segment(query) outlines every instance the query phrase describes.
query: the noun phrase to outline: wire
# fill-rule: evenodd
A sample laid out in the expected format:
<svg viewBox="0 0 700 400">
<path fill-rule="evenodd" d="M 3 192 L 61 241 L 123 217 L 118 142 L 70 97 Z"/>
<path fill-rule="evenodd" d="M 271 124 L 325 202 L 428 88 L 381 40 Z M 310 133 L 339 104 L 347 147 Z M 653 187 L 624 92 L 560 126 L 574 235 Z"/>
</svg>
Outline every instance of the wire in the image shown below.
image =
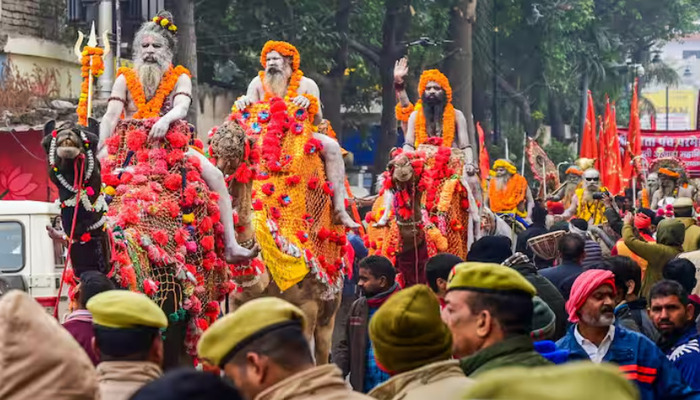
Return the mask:
<svg viewBox="0 0 700 400">
<path fill-rule="evenodd" d="M 17 143 L 21 146 L 24 151 L 28 153 L 31 157 L 39 161 L 44 162 L 46 161 L 45 158 L 40 158 L 34 155 L 30 150 L 26 148 L 20 140 L 15 136 L 14 131 L 9 131 L 10 134 Z"/>
</svg>

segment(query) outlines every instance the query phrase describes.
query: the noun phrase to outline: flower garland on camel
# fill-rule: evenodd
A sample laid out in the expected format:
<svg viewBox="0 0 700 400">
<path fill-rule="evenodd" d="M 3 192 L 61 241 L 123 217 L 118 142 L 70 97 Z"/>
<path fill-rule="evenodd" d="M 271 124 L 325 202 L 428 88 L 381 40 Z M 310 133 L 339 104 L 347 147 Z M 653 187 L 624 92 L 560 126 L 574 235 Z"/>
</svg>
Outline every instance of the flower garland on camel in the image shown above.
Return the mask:
<svg viewBox="0 0 700 400">
<path fill-rule="evenodd" d="M 163 77 L 154 96 L 150 100 L 146 101 L 145 93 L 143 87 L 137 74 L 133 69 L 123 67 L 118 70 L 117 76 L 124 75 L 126 80 L 127 88 L 137 108 L 137 112 L 133 115 L 133 119 L 142 119 L 155 118 L 159 117 L 165 100 L 172 92 L 180 76 L 184 74 L 191 76 L 189 71 L 185 67 L 181 66 L 174 67 L 171 65 L 166 72 Z"/>
<path fill-rule="evenodd" d="M 104 72 L 104 62 L 102 57 L 104 53 L 104 49 L 97 47 L 85 46 L 81 54 L 81 76 L 83 80 L 81 84 L 81 91 L 78 106 L 76 112 L 78 116 L 78 123 L 83 126 L 87 126 L 87 115 L 88 99 L 89 83 L 91 79 L 101 76 Z"/>
<path fill-rule="evenodd" d="M 420 79 L 418 89 L 418 93 L 424 93 L 428 83 L 433 82 L 438 83 L 445 93 L 446 104 L 443 112 L 442 131 L 443 146 L 451 147 L 453 143 L 455 135 L 455 110 L 452 104 L 452 89 L 446 76 L 436 69 L 423 71 Z M 416 149 L 420 144 L 426 143 L 429 138 L 427 133 L 425 116 L 422 110 L 422 99 L 416 103 L 415 109 L 416 113 L 415 130 L 415 144 Z"/>
</svg>

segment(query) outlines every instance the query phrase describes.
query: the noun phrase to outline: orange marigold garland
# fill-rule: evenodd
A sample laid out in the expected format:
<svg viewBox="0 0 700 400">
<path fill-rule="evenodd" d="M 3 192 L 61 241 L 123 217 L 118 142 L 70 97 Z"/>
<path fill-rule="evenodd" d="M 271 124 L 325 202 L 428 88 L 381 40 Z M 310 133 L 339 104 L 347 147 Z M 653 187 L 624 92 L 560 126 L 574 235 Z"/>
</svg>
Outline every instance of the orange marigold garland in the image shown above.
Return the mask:
<svg viewBox="0 0 700 400">
<path fill-rule="evenodd" d="M 414 105 L 410 102 L 408 106 L 402 107 L 400 103 L 397 103 L 396 107 L 395 108 L 396 118 L 398 121 L 407 122 L 415 109 Z"/>
<path fill-rule="evenodd" d="M 426 87 L 429 82 L 434 82 L 438 83 L 445 93 L 446 105 L 444 109 L 443 116 L 442 130 L 443 146 L 451 147 L 454 140 L 455 132 L 455 110 L 452 104 L 452 89 L 446 76 L 436 69 L 424 71 L 421 76 L 418 89 L 418 92 L 421 96 L 425 91 Z M 425 117 L 422 111 L 422 102 L 420 99 L 414 108 L 417 113 L 415 127 L 415 148 L 428 140 Z"/>
<path fill-rule="evenodd" d="M 495 180 L 492 180 L 489 187 L 489 197 L 490 207 L 493 211 L 498 213 L 503 212 L 514 212 L 517 210 L 517 206 L 524 200 L 527 192 L 527 180 L 521 175 L 515 173 L 508 181 L 505 188 L 500 190 L 496 188 L 496 184 Z"/>
<path fill-rule="evenodd" d="M 85 46 L 81 55 L 81 76 L 83 80 L 81 84 L 81 92 L 77 109 L 78 123 L 83 126 L 87 126 L 87 113 L 88 99 L 89 83 L 91 79 L 101 76 L 104 72 L 104 63 L 102 57 L 104 53 L 104 49 L 96 47 Z"/>
<path fill-rule="evenodd" d="M 180 76 L 184 74 L 190 77 L 190 73 L 184 66 L 170 67 L 164 75 L 154 96 L 147 102 L 143 88 L 137 74 L 133 69 L 127 68 L 120 68 L 117 75 L 125 75 L 128 90 L 132 97 L 138 111 L 133 116 L 134 119 L 146 119 L 159 117 L 164 102 L 173 90 Z"/>
</svg>

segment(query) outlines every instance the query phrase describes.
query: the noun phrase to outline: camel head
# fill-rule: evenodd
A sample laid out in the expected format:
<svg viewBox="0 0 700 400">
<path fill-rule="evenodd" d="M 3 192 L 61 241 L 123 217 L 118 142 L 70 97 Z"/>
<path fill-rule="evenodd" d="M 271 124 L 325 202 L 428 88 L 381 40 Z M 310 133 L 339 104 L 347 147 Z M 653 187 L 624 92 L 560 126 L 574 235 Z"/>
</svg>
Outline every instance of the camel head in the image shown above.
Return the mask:
<svg viewBox="0 0 700 400">
<path fill-rule="evenodd" d="M 392 153 L 393 157 L 389 163 L 388 168 L 390 172 L 391 179 L 394 185 L 406 185 L 410 183 L 416 183 L 420 178 L 423 170 L 424 160 L 422 154 L 410 152 L 394 151 Z"/>
<path fill-rule="evenodd" d="M 218 128 L 211 138 L 210 143 L 213 155 L 216 160 L 216 165 L 224 174 L 229 175 L 234 174 L 242 163 L 248 161 L 254 143 L 252 138 L 247 136 L 244 128 L 236 120 L 226 122 Z"/>
<path fill-rule="evenodd" d="M 86 154 L 88 149 L 96 150 L 99 139 L 98 135 L 99 129 L 99 123 L 90 117 L 88 127 L 83 127 L 70 122 L 65 122 L 57 126 L 54 120 L 47 122 L 44 127 L 44 137 L 42 141 L 42 145 L 50 159 L 54 156 L 56 165 L 72 161 L 82 154 Z"/>
</svg>

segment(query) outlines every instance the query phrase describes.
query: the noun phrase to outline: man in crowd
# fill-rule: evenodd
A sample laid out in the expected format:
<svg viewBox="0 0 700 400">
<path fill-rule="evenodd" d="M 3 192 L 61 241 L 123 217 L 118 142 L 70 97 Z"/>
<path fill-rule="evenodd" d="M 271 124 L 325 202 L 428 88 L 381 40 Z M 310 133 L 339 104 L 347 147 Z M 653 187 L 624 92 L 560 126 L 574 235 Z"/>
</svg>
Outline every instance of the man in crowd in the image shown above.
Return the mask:
<svg viewBox="0 0 700 400">
<path fill-rule="evenodd" d="M 226 382 L 219 376 L 210 372 L 197 371 L 190 368 L 182 368 L 165 374 L 164 376 L 144 386 L 132 396 L 130 400 L 243 400 L 243 398 L 235 387 Z"/>
<path fill-rule="evenodd" d="M 683 244 L 683 252 L 689 252 L 700 249 L 700 227 L 696 223 L 696 219 L 693 218 L 694 208 L 693 199 L 686 197 L 678 197 L 673 204 L 674 217 L 682 222 L 685 228 L 685 236 Z"/>
<path fill-rule="evenodd" d="M 458 360 L 451 360 L 452 344 L 452 337 L 448 328 L 441 319 L 438 300 L 426 285 L 415 285 L 396 294 L 378 309 L 369 326 L 369 334 L 378 364 L 393 376 L 388 380 L 370 391 L 369 396 L 379 400 L 421 400 L 430 398 L 439 399 L 457 399 L 471 382 L 460 368 Z"/>
<path fill-rule="evenodd" d="M 681 253 L 684 240 L 685 228 L 683 224 L 677 219 L 665 219 L 659 223 L 657 231 L 657 243 L 648 243 L 635 237 L 633 226 L 632 227 L 634 217 L 629 212 L 624 219 L 624 225 L 622 231 L 622 235 L 626 246 L 633 252 L 637 254 L 648 262 L 642 284 L 641 296 L 648 297 L 652 285 L 662 279 L 662 271 L 667 262 Z"/>
<path fill-rule="evenodd" d="M 557 289 L 550 281 L 539 274 L 536 267 L 532 264 L 526 255 L 522 253 L 512 253 L 510 239 L 503 236 L 485 236 L 476 241 L 472 246 L 467 256 L 468 261 L 501 264 L 514 269 L 535 287 L 538 296 L 546 303 L 556 316 L 556 327 L 554 336 L 558 338 L 564 335 L 566 324 L 566 318 L 565 303 L 564 299 Z"/>
<path fill-rule="evenodd" d="M 87 304 L 87 309 L 92 313 L 95 337 L 94 342 L 95 352 L 102 362 L 96 367 L 102 400 L 126 400 L 145 384 L 162 376 L 163 346 L 160 330 L 168 327 L 168 320 L 161 308 L 144 294 L 123 290 L 111 290 L 95 295 Z"/>
<path fill-rule="evenodd" d="M 678 282 L 684 289 L 688 295 L 688 300 L 694 307 L 694 312 L 693 319 L 695 322 L 700 314 L 700 297 L 692 293 L 695 288 L 697 283 L 696 274 L 696 267 L 690 260 L 682 258 L 676 258 L 667 263 L 663 270 L 663 277 L 664 279 Z"/>
<path fill-rule="evenodd" d="M 327 399 L 350 400 L 370 399 L 369 397 L 352 391 L 345 382 L 339 369 L 333 364 L 315 366 L 310 347 L 304 335 L 304 330 L 307 322 L 303 312 L 295 306 L 283 300 L 272 297 L 265 297 L 247 302 L 235 311 L 216 321 L 203 334 L 198 344 L 198 354 L 206 364 L 221 368 L 226 377 L 230 378 L 246 400 L 272 400 L 276 399 L 295 400 L 323 400 Z"/>
<path fill-rule="evenodd" d="M 589 224 L 584 220 L 579 218 L 570 219 L 570 231 L 572 234 L 576 234 L 582 237 L 585 241 L 584 251 L 585 255 L 581 264 L 584 270 L 587 269 L 598 266 L 602 263 L 602 250 L 600 245 L 590 237 L 589 230 Z"/>
<path fill-rule="evenodd" d="M 367 393 L 379 384 L 387 380 L 390 376 L 379 368 L 376 362 L 371 342 L 368 337 L 368 325 L 376 311 L 391 296 L 399 290 L 399 285 L 395 282 L 396 272 L 390 260 L 384 257 L 373 255 L 359 261 L 358 283 L 363 295 L 351 305 L 345 332 L 338 345 L 335 362 L 342 371 L 344 376 L 350 375 L 349 380 L 354 390 Z"/>
<path fill-rule="evenodd" d="M 11 290 L 0 298 L 0 399 L 7 400 L 94 400 L 100 398 L 96 373 L 91 361 L 79 345 L 28 293 L 17 290 Z"/>
<path fill-rule="evenodd" d="M 658 332 L 649 317 L 647 311 L 647 300 L 638 296 L 641 289 L 641 270 L 634 260 L 627 257 L 619 256 L 607 258 L 600 269 L 604 269 L 612 272 L 615 277 L 615 284 L 617 295 L 615 300 L 616 306 L 614 311 L 616 323 L 625 328 L 643 334 L 653 341 L 657 340 L 659 336 Z"/>
<path fill-rule="evenodd" d="M 575 324 L 569 330 L 566 336 L 556 343 L 558 348 L 569 351 L 569 360 L 589 360 L 595 363 L 610 362 L 619 365 L 621 371 L 625 373 L 628 379 L 636 383 L 641 395 L 641 400 L 650 400 L 660 398 L 688 399 L 697 397 L 700 393 L 694 392 L 692 388 L 685 383 L 679 372 L 661 352 L 652 341 L 640 334 L 614 325 L 615 289 L 614 275 L 611 271 L 594 269 L 582 273 L 574 282 L 567 305 L 569 321 Z"/>
<path fill-rule="evenodd" d="M 429 259 L 426 265 L 426 275 L 427 283 L 439 300 L 440 305 L 440 309 L 444 309 L 445 303 L 444 298 L 447 291 L 447 283 L 449 275 L 455 265 L 464 262 L 460 257 L 449 253 L 439 253 Z"/>
<path fill-rule="evenodd" d="M 527 241 L 531 238 L 548 233 L 546 225 L 547 210 L 537 203 L 533 208 L 531 216 L 532 224 L 524 231 L 518 234 L 516 244 L 516 251 L 525 254 L 529 259 L 533 258 L 534 254 L 531 248 L 528 247 Z"/>
<path fill-rule="evenodd" d="M 557 288 L 565 299 L 568 299 L 570 286 L 575 278 L 583 272 L 583 268 L 581 265 L 585 255 L 585 241 L 580 235 L 569 233 L 563 236 L 558 243 L 558 247 L 560 258 L 560 262 L 557 266 L 540 270 L 539 273 L 553 283 Z"/>
<path fill-rule="evenodd" d="M 640 208 L 634 218 L 634 236 L 649 243 L 655 243 L 656 241 L 653 236 L 653 221 L 655 217 L 655 213 L 647 208 Z M 638 264 L 642 271 L 646 270 L 648 263 L 641 257 L 630 250 L 624 243 L 624 239 L 620 238 L 611 250 L 611 256 L 625 256 L 631 258 Z M 608 217 L 609 224 L 613 222 L 613 218 Z M 614 216 L 622 221 L 619 215 Z"/>
<path fill-rule="evenodd" d="M 79 287 L 77 295 L 78 301 L 78 309 L 67 316 L 63 326 L 76 340 L 86 352 L 95 366 L 99 363 L 99 359 L 94 351 L 93 344 L 94 333 L 92 316 L 86 307 L 87 302 L 94 296 L 100 293 L 114 289 L 114 284 L 102 273 L 98 271 L 87 271 L 81 274 Z"/>
<path fill-rule="evenodd" d="M 639 394 L 635 387 L 612 365 L 585 363 L 574 363 L 566 365 L 557 365 L 534 368 L 511 368 L 490 372 L 479 378 L 465 393 L 462 399 L 499 400 L 531 399 L 544 400 L 587 400 L 596 399 L 639 400 Z"/>
<path fill-rule="evenodd" d="M 700 389 L 700 336 L 696 327 L 694 318 L 695 308 L 693 304 L 688 301 L 687 293 L 679 283 L 671 280 L 663 280 L 653 286 L 651 292 L 651 305 L 649 313 L 655 325 L 661 334 L 658 344 L 661 349 L 681 373 L 686 382 L 690 384 L 696 390 Z"/>
<path fill-rule="evenodd" d="M 533 308 L 532 299 L 536 292 L 533 285 L 511 268 L 495 264 L 469 262 L 457 265 L 449 281 L 444 317 L 453 337 L 453 355 L 461 358 L 460 365 L 467 376 L 473 377 L 490 370 L 510 366 L 538 366 L 550 363 L 535 351 L 530 336 Z"/>
</svg>

